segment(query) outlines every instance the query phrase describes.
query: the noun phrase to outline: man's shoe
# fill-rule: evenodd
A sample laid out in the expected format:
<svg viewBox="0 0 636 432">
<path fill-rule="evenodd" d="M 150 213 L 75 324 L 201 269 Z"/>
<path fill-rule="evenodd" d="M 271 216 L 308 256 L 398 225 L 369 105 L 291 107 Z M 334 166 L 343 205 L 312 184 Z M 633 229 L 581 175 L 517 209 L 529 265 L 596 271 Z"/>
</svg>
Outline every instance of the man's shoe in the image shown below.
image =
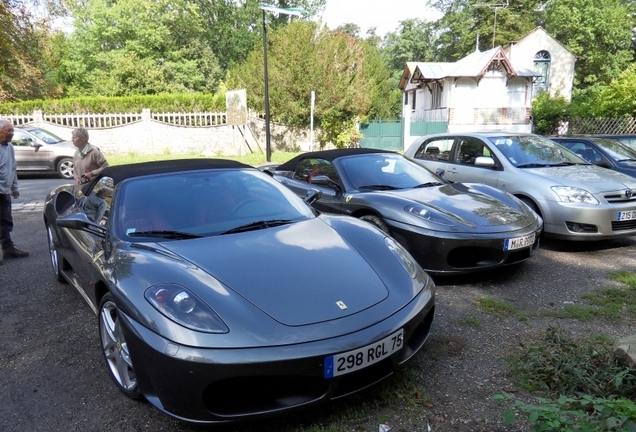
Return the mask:
<svg viewBox="0 0 636 432">
<path fill-rule="evenodd" d="M 29 256 L 29 252 L 21 250 L 18 249 L 13 246 L 9 246 L 11 247 L 5 248 L 2 251 L 3 258 L 21 258 Z"/>
</svg>

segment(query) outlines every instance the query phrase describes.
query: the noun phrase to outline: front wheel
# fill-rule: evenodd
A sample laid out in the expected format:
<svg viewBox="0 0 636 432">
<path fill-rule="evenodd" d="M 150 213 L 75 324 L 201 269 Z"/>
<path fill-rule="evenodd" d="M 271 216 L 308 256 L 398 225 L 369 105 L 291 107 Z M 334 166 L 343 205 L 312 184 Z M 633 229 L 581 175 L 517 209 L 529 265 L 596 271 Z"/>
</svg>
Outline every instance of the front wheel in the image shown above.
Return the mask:
<svg viewBox="0 0 636 432">
<path fill-rule="evenodd" d="M 59 255 L 56 246 L 54 242 L 54 238 L 52 229 L 48 223 L 46 227 L 47 233 L 48 243 L 50 259 L 55 276 L 58 282 L 66 282 L 61 269 L 61 264 Z"/>
<path fill-rule="evenodd" d="M 74 166 L 73 159 L 69 158 L 64 158 L 58 162 L 56 170 L 59 176 L 65 179 L 73 179 L 74 175 L 73 174 L 73 170 Z"/>
<path fill-rule="evenodd" d="M 389 232 L 388 228 L 386 224 L 382 219 L 381 217 L 374 215 L 369 215 L 363 215 L 358 219 L 363 220 L 374 225 L 382 231 L 387 234 L 389 234 Z"/>
<path fill-rule="evenodd" d="M 124 335 L 117 307 L 112 298 L 112 294 L 108 293 L 103 297 L 99 307 L 99 331 L 101 344 L 104 356 L 109 369 L 110 376 L 116 384 L 122 393 L 132 399 L 139 399 L 141 394 L 137 384 L 137 380 L 128 348 Z"/>
</svg>

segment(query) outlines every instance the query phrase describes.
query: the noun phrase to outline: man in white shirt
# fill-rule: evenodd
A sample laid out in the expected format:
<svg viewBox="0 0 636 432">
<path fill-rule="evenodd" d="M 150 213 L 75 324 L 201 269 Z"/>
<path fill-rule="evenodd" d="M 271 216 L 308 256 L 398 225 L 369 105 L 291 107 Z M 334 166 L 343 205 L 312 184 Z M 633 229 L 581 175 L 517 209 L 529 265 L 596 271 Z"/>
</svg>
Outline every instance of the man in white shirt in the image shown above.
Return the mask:
<svg viewBox="0 0 636 432">
<path fill-rule="evenodd" d="M 12 207 L 11 198 L 19 198 L 17 175 L 17 168 L 13 146 L 10 141 L 13 138 L 14 130 L 12 123 L 5 119 L 0 119 L 0 240 L 3 258 L 20 258 L 28 256 L 29 252 L 17 249 L 13 243 L 10 235 L 13 229 Z"/>
</svg>

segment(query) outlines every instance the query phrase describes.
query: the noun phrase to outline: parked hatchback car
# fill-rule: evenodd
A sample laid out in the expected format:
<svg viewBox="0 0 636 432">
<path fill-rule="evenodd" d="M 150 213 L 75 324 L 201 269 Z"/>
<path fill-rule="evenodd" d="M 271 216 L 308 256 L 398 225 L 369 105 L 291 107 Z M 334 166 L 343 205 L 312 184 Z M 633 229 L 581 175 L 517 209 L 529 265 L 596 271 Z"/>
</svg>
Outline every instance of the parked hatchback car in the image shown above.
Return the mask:
<svg viewBox="0 0 636 432">
<path fill-rule="evenodd" d="M 373 224 L 399 241 L 414 257 L 427 272 L 440 274 L 455 274 L 495 268 L 520 262 L 532 256 L 538 248 L 542 224 L 541 218 L 516 198 L 495 188 L 480 184 L 450 183 L 418 164 L 395 152 L 370 149 L 337 149 L 304 153 L 277 167 L 273 174 L 276 179 L 303 198 L 318 188 L 321 192 L 321 197 L 312 203 L 313 207 L 323 212 L 350 215 Z"/>
<path fill-rule="evenodd" d="M 73 179 L 73 156 L 76 149 L 71 141 L 67 141 L 46 130 L 35 126 L 18 126 L 14 128 L 14 135 L 11 141 L 14 147 L 18 171 L 29 172 L 56 172 L 61 177 L 67 179 Z"/>
<path fill-rule="evenodd" d="M 539 135 L 496 132 L 478 133 L 449 133 L 424 136 L 414 141 L 404 154 L 434 171 L 438 171 L 451 181 L 484 183 L 511 193 L 519 198 L 543 217 L 545 235 L 572 240 L 601 240 L 636 235 L 636 179 L 621 173 L 593 165 L 557 143 Z M 438 153 L 428 151 L 431 147 L 446 150 Z"/>
<path fill-rule="evenodd" d="M 611 169 L 631 176 L 636 178 L 636 152 L 627 146 L 615 140 L 606 138 L 594 137 L 551 137 L 551 139 L 564 146 L 584 159 L 592 164 Z"/>
<path fill-rule="evenodd" d="M 618 141 L 636 151 L 636 135 L 632 134 L 597 134 L 599 135 L 592 135 L 596 137 L 606 138 Z"/>
</svg>

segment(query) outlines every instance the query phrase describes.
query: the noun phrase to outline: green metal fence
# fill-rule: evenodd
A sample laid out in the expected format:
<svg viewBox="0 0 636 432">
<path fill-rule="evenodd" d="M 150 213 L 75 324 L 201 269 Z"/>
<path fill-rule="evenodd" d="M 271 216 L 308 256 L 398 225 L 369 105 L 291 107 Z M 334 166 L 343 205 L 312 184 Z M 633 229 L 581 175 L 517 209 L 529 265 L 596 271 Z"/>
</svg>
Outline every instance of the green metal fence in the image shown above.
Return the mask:
<svg viewBox="0 0 636 432">
<path fill-rule="evenodd" d="M 379 121 L 360 125 L 360 131 L 364 136 L 359 145 L 363 148 L 372 148 L 397 151 L 402 151 L 404 142 L 403 131 L 403 120 L 400 121 L 388 122 Z M 412 122 L 410 126 L 410 135 L 425 135 L 434 133 L 447 132 L 448 127 L 447 122 Z"/>
</svg>

